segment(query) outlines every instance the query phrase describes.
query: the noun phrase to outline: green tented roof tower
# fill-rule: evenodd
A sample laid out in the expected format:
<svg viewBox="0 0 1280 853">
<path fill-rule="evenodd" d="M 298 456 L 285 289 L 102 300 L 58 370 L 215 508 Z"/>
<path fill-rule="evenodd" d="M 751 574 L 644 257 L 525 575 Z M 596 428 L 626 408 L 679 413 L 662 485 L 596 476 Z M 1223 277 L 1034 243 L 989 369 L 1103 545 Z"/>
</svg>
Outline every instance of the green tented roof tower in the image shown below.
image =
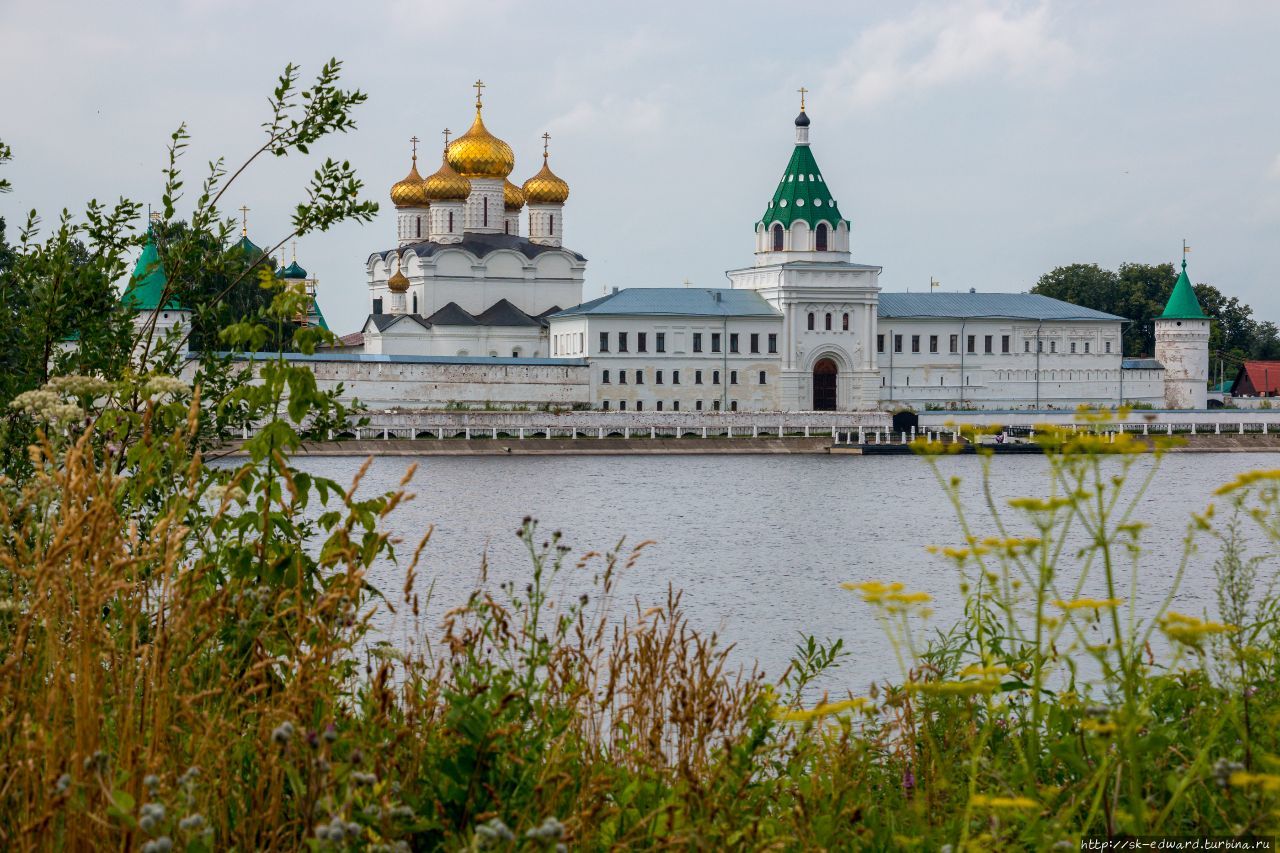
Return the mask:
<svg viewBox="0 0 1280 853">
<path fill-rule="evenodd" d="M 809 132 L 810 120 L 805 111 L 802 98 L 801 111 L 795 120 L 796 142 L 791 157 L 760 222 L 767 226 L 777 222 L 788 228 L 797 220 L 804 220 L 811 228 L 824 221 L 833 228 L 844 222 L 833 193 L 826 183 L 809 144 Z"/>
<path fill-rule="evenodd" d="M 145 245 L 132 273 L 129 284 L 121 298 L 122 304 L 135 311 L 152 311 L 161 310 L 161 302 L 167 288 L 167 279 L 159 257 L 153 228 L 149 226 Z M 184 310 L 174 295 L 170 294 L 163 306 L 163 310 Z"/>
<path fill-rule="evenodd" d="M 1161 317 L 1163 319 L 1208 319 L 1201 308 L 1186 270 L 1187 263 L 1184 257 L 1182 264 L 1182 270 L 1175 284 Z"/>
</svg>

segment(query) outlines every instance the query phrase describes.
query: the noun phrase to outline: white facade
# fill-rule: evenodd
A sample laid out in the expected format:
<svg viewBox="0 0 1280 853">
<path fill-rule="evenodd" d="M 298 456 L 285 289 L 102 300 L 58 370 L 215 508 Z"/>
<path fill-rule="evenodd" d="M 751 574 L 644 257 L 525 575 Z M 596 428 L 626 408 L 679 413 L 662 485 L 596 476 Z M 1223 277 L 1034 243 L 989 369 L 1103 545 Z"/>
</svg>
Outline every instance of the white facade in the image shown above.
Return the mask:
<svg viewBox="0 0 1280 853">
<path fill-rule="evenodd" d="M 1209 374 L 1209 353 L 1210 321 L 1206 319 L 1159 319 L 1155 321 L 1155 358 L 1165 366 L 1166 372 L 1163 400 L 1164 407 L 1174 409 L 1204 409 L 1207 405 L 1207 385 Z"/>
</svg>

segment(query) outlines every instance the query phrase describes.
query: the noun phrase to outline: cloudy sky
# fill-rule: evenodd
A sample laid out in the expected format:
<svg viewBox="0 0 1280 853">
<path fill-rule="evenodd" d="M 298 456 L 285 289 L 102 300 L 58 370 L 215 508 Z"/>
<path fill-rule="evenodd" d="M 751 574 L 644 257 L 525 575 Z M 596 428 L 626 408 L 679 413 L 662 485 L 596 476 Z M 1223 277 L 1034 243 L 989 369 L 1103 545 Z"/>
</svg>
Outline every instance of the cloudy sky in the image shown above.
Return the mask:
<svg viewBox="0 0 1280 853">
<path fill-rule="evenodd" d="M 320 301 L 336 332 L 354 331 L 368 309 L 362 268 L 367 255 L 394 243 L 394 214 L 386 192 L 408 169 L 410 135 L 427 139 L 425 161 L 433 170 L 442 127 L 464 130 L 471 120 L 472 80 L 486 81 L 486 124 L 517 152 L 516 183 L 536 172 L 542 132 L 552 134 L 552 166 L 573 187 L 566 213 L 566 243 L 589 258 L 585 299 L 613 286 L 723 286 L 723 270 L 751 264 L 753 226 L 790 154 L 798 86 L 807 86 L 815 154 L 853 230 L 854 260 L 882 265 L 885 290 L 926 290 L 931 276 L 950 289 L 1026 291 L 1044 271 L 1069 262 L 1175 261 L 1186 237 L 1194 277 L 1243 298 L 1264 318 L 1280 321 L 1280 289 L 1274 286 L 1280 239 L 1280 2 L 1030 2 L 664 3 L 377 0 L 297 3 L 212 0 L 112 3 L 0 0 L 0 76 L 5 81 L 0 136 L 13 147 L 12 193 L 0 199 L 11 232 L 28 209 L 79 211 L 89 198 L 158 201 L 167 135 L 182 121 L 191 131 L 189 187 L 216 155 L 236 165 L 259 144 L 266 97 L 286 61 L 312 74 L 331 55 L 345 60 L 345 82 L 369 93 L 355 133 L 330 139 L 313 154 L 351 160 L 382 210 L 375 222 L 306 237 L 298 246 L 299 261 L 320 279 Z M 257 162 L 225 199 L 228 212 L 247 204 L 252 238 L 266 246 L 282 237 L 315 158 Z"/>
</svg>

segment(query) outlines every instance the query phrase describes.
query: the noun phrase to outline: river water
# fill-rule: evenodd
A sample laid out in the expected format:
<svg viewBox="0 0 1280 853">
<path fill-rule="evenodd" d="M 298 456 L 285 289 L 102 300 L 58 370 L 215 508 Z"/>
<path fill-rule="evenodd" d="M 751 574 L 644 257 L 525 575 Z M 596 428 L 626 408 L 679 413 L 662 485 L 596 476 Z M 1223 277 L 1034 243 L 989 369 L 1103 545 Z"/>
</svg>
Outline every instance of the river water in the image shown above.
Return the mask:
<svg viewBox="0 0 1280 853">
<path fill-rule="evenodd" d="M 395 488 L 410 462 L 419 466 L 410 490 L 417 496 L 388 518 L 390 528 L 405 539 L 406 556 L 429 526 L 436 528 L 419 570 L 418 591 L 431 599 L 417 628 L 402 614 L 378 623 L 383 635 L 403 646 L 420 630 L 436 631 L 444 611 L 465 601 L 487 559 L 490 586 L 509 580 L 522 588 L 529 578 L 529 559 L 515 533 L 525 515 L 539 519 L 541 534 L 560 529 L 574 555 L 652 539 L 638 563 L 620 578 L 614 610 L 664 603 L 669 587 L 680 590 L 691 624 L 735 644 L 735 660 L 779 676 L 802 634 L 843 639 L 850 654 L 821 687 L 864 693 L 870 681 L 898 677 L 899 669 L 881 628 L 857 594 L 840 589 L 841 581 L 896 580 L 934 596 L 935 613 L 927 625 L 946 627 L 959 617 L 958 577 L 951 564 L 926 552 L 928 544 L 959 544 L 961 537 L 954 510 L 925 461 L 914 457 L 711 456 L 385 457 L 374 459 L 359 492 L 364 496 Z M 1167 455 L 1135 516 L 1148 524 L 1139 568 L 1138 613 L 1153 611 L 1170 588 L 1190 513 L 1204 509 L 1214 488 L 1247 470 L 1280 467 L 1280 454 L 1181 453 Z M 1008 497 L 1048 494 L 1046 461 L 1033 455 L 992 459 L 992 488 L 1001 505 Z M 1192 561 L 1173 606 L 1184 613 L 1215 612 L 1214 548 L 1205 545 Z M 980 459 L 965 455 L 939 460 L 946 477 L 961 476 L 965 505 L 981 513 Z M 363 462 L 362 458 L 297 458 L 298 466 L 347 484 Z M 404 570 L 388 563 L 378 566 L 370 580 L 396 602 L 404 583 Z M 567 570 L 556 591 L 561 599 L 591 590 L 589 570 Z M 1100 579 L 1086 587 L 1083 594 L 1106 598 Z M 1154 461 L 1143 456 L 1134 472 L 1142 475 Z M 986 524 L 974 528 L 981 536 L 995 532 Z"/>
</svg>

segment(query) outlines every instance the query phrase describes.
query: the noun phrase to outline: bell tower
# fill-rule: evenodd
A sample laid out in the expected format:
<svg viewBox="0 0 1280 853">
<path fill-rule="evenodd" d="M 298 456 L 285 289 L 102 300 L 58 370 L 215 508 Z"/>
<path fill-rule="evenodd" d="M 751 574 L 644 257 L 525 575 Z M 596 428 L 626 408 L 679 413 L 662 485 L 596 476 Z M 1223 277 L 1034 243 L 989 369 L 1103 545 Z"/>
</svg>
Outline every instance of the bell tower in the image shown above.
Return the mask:
<svg viewBox="0 0 1280 853">
<path fill-rule="evenodd" d="M 1187 273 L 1185 255 L 1188 250 L 1184 242 L 1182 269 L 1163 312 L 1155 321 L 1155 358 L 1165 367 L 1165 406 L 1171 409 L 1204 409 L 1207 405 L 1207 387 L 1209 368 L 1208 348 L 1210 333 L 1210 320 L 1203 312 Z"/>
</svg>

